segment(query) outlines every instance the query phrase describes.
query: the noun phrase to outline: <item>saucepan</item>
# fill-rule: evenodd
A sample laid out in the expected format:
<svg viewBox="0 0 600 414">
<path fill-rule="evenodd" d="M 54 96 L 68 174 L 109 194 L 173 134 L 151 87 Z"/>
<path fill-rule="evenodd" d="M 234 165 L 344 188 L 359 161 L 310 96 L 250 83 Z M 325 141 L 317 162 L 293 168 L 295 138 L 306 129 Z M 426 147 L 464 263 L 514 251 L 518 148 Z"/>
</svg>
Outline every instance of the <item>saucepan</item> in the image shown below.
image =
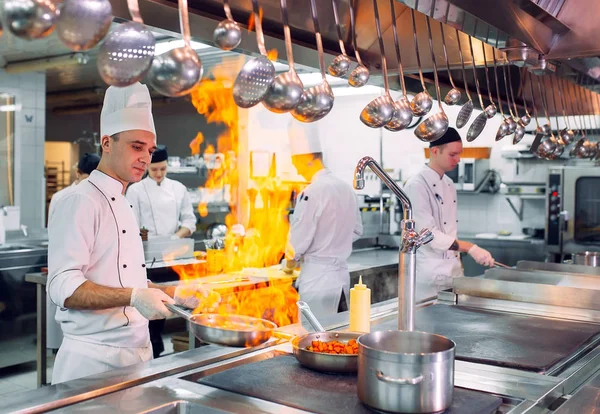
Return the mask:
<svg viewBox="0 0 600 414">
<path fill-rule="evenodd" d="M 170 310 L 188 320 L 191 332 L 201 341 L 218 345 L 234 347 L 249 347 L 256 346 L 265 342 L 270 339 L 277 324 L 267 320 L 243 315 L 225 314 L 193 314 L 175 305 L 165 303 L 165 306 Z"/>
<path fill-rule="evenodd" d="M 358 354 L 334 354 L 312 351 L 308 349 L 313 345 L 313 341 L 328 342 L 334 341 L 346 344 L 351 341 L 357 341 L 364 333 L 353 332 L 325 331 L 305 302 L 299 301 L 298 306 L 302 313 L 317 332 L 294 337 L 291 341 L 294 355 L 300 364 L 307 368 L 318 371 L 333 373 L 356 373 L 358 369 Z M 278 336 L 286 337 L 286 334 L 277 333 Z"/>
</svg>

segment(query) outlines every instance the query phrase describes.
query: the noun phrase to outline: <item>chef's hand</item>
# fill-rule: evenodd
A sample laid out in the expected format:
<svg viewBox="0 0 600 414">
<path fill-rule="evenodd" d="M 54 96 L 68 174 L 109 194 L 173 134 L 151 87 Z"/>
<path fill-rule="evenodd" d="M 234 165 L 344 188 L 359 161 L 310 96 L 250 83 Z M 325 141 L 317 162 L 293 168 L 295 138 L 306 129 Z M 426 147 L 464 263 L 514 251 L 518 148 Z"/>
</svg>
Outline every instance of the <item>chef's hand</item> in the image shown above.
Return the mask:
<svg viewBox="0 0 600 414">
<path fill-rule="evenodd" d="M 475 261 L 477 263 L 481 265 L 490 267 L 494 265 L 494 260 L 492 256 L 489 251 L 483 249 L 476 245 L 473 245 L 467 252 Z"/>
<path fill-rule="evenodd" d="M 132 288 L 130 305 L 139 311 L 147 320 L 165 319 L 172 314 L 164 304 L 165 303 L 175 304 L 175 300 L 161 290 L 153 288 Z"/>
<path fill-rule="evenodd" d="M 174 235 L 170 236 L 170 240 L 179 240 L 180 238 L 181 237 L 177 234 L 172 234 Z"/>
<path fill-rule="evenodd" d="M 285 273 L 288 274 L 292 274 L 294 270 L 297 266 L 297 262 L 293 260 L 284 259 L 281 266 L 281 270 Z"/>
<path fill-rule="evenodd" d="M 177 287 L 174 294 L 174 299 L 176 304 L 192 309 L 202 308 L 203 309 L 207 309 L 214 308 L 221 300 L 219 293 L 206 288 L 198 284 L 185 284 Z"/>
</svg>

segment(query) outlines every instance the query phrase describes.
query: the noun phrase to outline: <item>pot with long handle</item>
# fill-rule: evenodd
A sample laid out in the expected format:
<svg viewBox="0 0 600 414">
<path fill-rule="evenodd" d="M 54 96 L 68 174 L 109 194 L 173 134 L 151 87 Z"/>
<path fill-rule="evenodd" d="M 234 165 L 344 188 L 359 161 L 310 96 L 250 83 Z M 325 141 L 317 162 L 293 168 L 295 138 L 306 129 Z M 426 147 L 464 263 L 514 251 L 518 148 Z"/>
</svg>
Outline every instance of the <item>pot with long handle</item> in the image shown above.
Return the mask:
<svg viewBox="0 0 600 414">
<path fill-rule="evenodd" d="M 443 336 L 417 331 L 380 331 L 361 336 L 358 340 L 359 351 L 358 360 L 358 397 L 367 406 L 387 412 L 408 413 L 424 413 L 441 412 L 451 406 L 453 400 L 454 378 L 455 343 Z"/>
</svg>

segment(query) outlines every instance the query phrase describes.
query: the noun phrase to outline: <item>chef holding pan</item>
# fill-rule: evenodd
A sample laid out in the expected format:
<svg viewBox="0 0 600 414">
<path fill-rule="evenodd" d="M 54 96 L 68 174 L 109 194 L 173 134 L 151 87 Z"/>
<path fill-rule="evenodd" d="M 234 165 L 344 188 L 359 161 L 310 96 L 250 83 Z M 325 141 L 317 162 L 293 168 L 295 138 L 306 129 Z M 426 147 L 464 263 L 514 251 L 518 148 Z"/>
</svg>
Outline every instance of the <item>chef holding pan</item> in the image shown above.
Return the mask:
<svg viewBox="0 0 600 414">
<path fill-rule="evenodd" d="M 164 318 L 171 314 L 163 303 L 174 303 L 193 308 L 199 305 L 198 297 L 207 294 L 200 286 L 163 287 L 149 283 L 146 274 L 143 249 L 138 226 L 130 204 L 123 195 L 128 184 L 139 181 L 145 172 L 156 145 L 156 139 L 149 92 L 145 85 L 136 83 L 125 88 L 109 87 L 106 92 L 100 120 L 102 156 L 97 169 L 83 182 L 57 201 L 54 214 L 49 223 L 48 279 L 47 290 L 51 299 L 58 307 L 56 319 L 61 325 L 64 337 L 54 364 L 52 383 L 59 383 L 146 361 L 152 358 L 148 329 L 148 320 Z"/>
<path fill-rule="evenodd" d="M 445 173 L 451 171 L 458 165 L 463 148 L 460 136 L 455 129 L 449 127 L 447 132 L 439 139 L 430 143 L 430 161 L 428 165 L 423 166 L 419 173 L 409 179 L 404 188 L 412 203 L 414 218 L 418 231 L 424 228 L 430 229 L 434 235 L 434 240 L 417 251 L 417 278 L 416 301 L 436 296 L 439 291 L 452 286 L 452 278 L 463 275 L 459 252 L 469 253 L 478 264 L 485 266 L 493 266 L 494 260 L 489 252 L 472 243 L 457 239 L 457 194 L 453 182 Z"/>
<path fill-rule="evenodd" d="M 317 123 L 305 124 L 292 119 L 288 131 L 292 162 L 298 173 L 310 183 L 297 198 L 296 205 L 290 223 L 289 241 L 283 270 L 291 273 L 299 261 L 303 261 L 297 285 L 302 301 L 307 302 L 317 318 L 336 313 L 342 300 L 349 300 L 350 277 L 346 261 L 352 252 L 352 243 L 362 235 L 363 229 L 355 193 L 351 185 L 334 176 L 324 165 Z"/>
</svg>

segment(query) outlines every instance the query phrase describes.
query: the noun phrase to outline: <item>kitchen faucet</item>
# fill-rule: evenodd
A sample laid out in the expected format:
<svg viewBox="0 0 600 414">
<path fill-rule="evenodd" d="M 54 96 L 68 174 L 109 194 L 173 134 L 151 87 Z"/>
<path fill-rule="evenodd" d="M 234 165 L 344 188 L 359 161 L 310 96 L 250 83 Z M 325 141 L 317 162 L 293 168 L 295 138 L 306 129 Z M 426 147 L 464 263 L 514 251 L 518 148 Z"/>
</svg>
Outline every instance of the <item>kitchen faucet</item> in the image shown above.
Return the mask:
<svg viewBox="0 0 600 414">
<path fill-rule="evenodd" d="M 399 251 L 398 298 L 398 330 L 414 331 L 415 294 L 416 282 L 416 252 L 419 247 L 432 241 L 434 237 L 430 229 L 422 229 L 419 234 L 415 229 L 415 223 L 412 217 L 412 203 L 406 194 L 372 157 L 366 156 L 359 160 L 355 169 L 354 189 L 363 189 L 365 185 L 364 171 L 368 166 L 399 199 L 403 207 L 403 219 L 401 223 L 401 238 L 402 242 Z"/>
</svg>

